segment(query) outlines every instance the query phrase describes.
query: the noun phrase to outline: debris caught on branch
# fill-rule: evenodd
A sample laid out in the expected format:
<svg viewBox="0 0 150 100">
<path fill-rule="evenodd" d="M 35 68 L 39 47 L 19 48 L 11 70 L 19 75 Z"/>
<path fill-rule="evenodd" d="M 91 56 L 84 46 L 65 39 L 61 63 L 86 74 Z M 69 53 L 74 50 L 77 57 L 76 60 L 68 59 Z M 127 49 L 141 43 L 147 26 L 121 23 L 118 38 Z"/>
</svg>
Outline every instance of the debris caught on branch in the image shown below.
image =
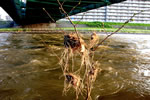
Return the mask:
<svg viewBox="0 0 150 100">
<path fill-rule="evenodd" d="M 91 36 L 90 43 L 89 47 L 90 46 L 89 48 L 91 49 L 99 43 L 99 36 L 95 33 L 97 32 L 93 32 Z"/>
<path fill-rule="evenodd" d="M 71 90 L 69 89 L 72 88 L 73 86 L 73 88 L 76 92 L 76 99 L 78 99 L 78 95 L 81 93 L 82 89 L 82 81 L 80 77 L 81 76 L 76 75 L 72 73 L 66 73 L 64 74 L 65 78 L 64 87 L 63 93 L 65 94 L 69 91 L 67 90 Z"/>
<path fill-rule="evenodd" d="M 102 69 L 100 69 L 99 65 L 100 67 L 100 62 L 99 64 L 97 60 L 92 66 L 89 72 L 89 77 L 91 81 L 91 82 L 95 82 L 96 78 L 98 74 L 99 71 L 100 73 Z"/>
<path fill-rule="evenodd" d="M 72 87 L 76 92 L 76 99 L 78 99 L 78 96 L 83 94 L 82 93 L 81 91 L 88 92 L 89 97 L 91 93 L 92 92 L 90 92 L 92 88 L 92 83 L 95 82 L 97 76 L 100 68 L 99 69 L 100 64 L 98 62 L 94 62 L 92 58 L 93 58 L 94 54 L 91 58 L 90 52 L 90 48 L 96 45 L 97 45 L 99 38 L 98 40 L 98 35 L 95 33 L 92 34 L 91 37 L 88 42 L 90 46 L 86 46 L 89 45 L 85 43 L 81 36 L 80 36 L 79 40 L 78 38 L 76 35 L 76 34 L 71 33 L 69 34 L 64 35 L 64 44 L 65 48 L 60 61 L 60 64 L 62 68 L 62 70 L 64 74 L 65 79 L 64 86 L 64 94 L 66 94 Z M 80 66 L 77 66 L 76 62 L 75 64 L 75 55 L 79 56 L 81 60 L 80 61 Z M 79 67 L 74 70 L 74 66 Z M 89 99 L 85 99 L 88 100 L 90 100 Z M 84 97 L 86 98 L 86 96 Z"/>
<path fill-rule="evenodd" d="M 64 84 L 64 89 L 63 93 L 66 94 L 72 87 L 76 92 L 76 100 L 78 100 L 79 95 L 82 95 L 85 100 L 92 100 L 91 93 L 93 85 L 94 81 L 95 82 L 99 72 L 103 71 L 102 70 L 100 67 L 100 63 L 97 62 L 99 61 L 94 61 L 94 52 L 99 46 L 100 45 L 111 36 L 119 31 L 128 23 L 133 20 L 133 17 L 138 14 L 144 11 L 142 11 L 136 14 L 135 14 L 128 20 L 119 28 L 114 32 L 110 34 L 108 34 L 100 43 L 99 40 L 99 36 L 94 31 L 91 36 L 91 37 L 87 43 L 85 43 L 83 39 L 77 30 L 76 25 L 77 24 L 74 24 L 70 18 L 68 13 L 64 10 L 63 6 L 64 2 L 62 3 L 58 0 L 57 1 L 59 5 L 60 12 L 63 13 L 72 25 L 74 28 L 75 33 L 65 34 L 64 37 L 64 44 L 65 48 L 60 60 L 60 65 L 62 69 L 63 74 L 65 79 Z M 77 55 L 80 60 L 80 67 L 79 65 L 75 63 L 76 58 L 75 58 Z M 80 0 L 78 4 L 69 11 L 71 11 L 75 9 L 81 2 L 81 0 Z M 76 68 L 73 67 L 76 66 Z M 81 92 L 85 91 L 84 92 L 84 93 Z M 77 70 L 74 70 L 75 69 Z M 86 95 L 83 95 L 84 94 Z"/>
<path fill-rule="evenodd" d="M 64 35 L 64 45 L 66 48 L 70 48 L 74 50 L 73 51 L 77 50 L 77 49 L 81 48 L 81 44 L 80 41 L 75 34 L 66 34 L 68 35 Z"/>
</svg>

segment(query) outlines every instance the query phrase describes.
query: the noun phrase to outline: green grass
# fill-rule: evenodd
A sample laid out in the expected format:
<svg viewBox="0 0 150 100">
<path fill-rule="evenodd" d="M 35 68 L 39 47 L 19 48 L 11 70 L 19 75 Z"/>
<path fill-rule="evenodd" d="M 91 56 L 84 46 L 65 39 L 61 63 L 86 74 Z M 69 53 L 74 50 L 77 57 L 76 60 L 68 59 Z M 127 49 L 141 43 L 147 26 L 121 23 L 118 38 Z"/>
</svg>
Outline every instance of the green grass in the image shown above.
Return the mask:
<svg viewBox="0 0 150 100">
<path fill-rule="evenodd" d="M 106 29 L 106 32 L 114 32 L 118 29 L 116 28 L 105 28 L 105 30 L 102 28 L 90 27 L 80 28 L 80 27 L 76 29 L 79 31 L 94 31 L 101 32 L 105 32 Z M 0 32 L 30 32 L 28 31 L 33 32 L 31 31 L 35 32 L 36 31 L 40 31 L 40 30 L 34 30 L 26 28 L 2 28 L 1 27 Z M 122 29 L 117 33 L 144 33 L 149 34 L 150 32 L 150 30 L 138 29 L 128 29 L 124 28 Z M 60 31 L 62 30 L 69 31 L 74 31 L 74 28 L 68 27 L 66 28 L 62 28 L 48 29 L 54 31 L 58 31 L 56 30 Z M 42 31 L 46 31 L 44 32 L 49 31 L 47 30 L 45 30 L 43 29 Z"/>
<path fill-rule="evenodd" d="M 14 32 L 25 31 L 29 31 L 29 29 L 21 28 L 0 28 L 0 32 Z"/>
<path fill-rule="evenodd" d="M 78 23 L 79 24 L 84 24 L 90 27 L 102 27 L 109 28 L 113 28 L 112 25 L 106 24 L 102 22 L 78 22 L 80 23 L 76 22 L 72 22 L 76 24 Z"/>
<path fill-rule="evenodd" d="M 78 22 L 74 21 L 73 23 L 78 24 L 76 23 L 80 24 L 84 24 L 90 27 L 103 27 L 104 26 L 106 28 L 113 28 L 113 26 L 120 26 L 124 24 L 124 23 L 108 22 Z M 125 26 L 141 26 L 150 27 L 150 24 L 136 23 L 129 23 Z"/>
</svg>

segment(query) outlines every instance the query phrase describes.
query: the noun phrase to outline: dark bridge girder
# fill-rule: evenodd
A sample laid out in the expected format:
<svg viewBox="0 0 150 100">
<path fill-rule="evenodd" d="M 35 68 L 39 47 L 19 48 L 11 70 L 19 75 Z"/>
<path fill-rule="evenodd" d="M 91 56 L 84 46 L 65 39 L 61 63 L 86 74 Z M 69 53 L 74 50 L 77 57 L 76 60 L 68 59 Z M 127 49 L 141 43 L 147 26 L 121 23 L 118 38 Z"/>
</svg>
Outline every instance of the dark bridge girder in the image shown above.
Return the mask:
<svg viewBox="0 0 150 100">
<path fill-rule="evenodd" d="M 59 7 L 57 0 L 1 0 L 0 6 L 2 6 L 5 11 L 13 18 L 15 22 L 22 25 L 31 24 L 40 23 L 44 23 L 53 22 L 53 20 L 49 18 L 45 12 L 43 10 L 44 7 L 56 22 L 58 20 L 65 17 L 64 14 L 61 13 Z M 115 3 L 120 3 L 118 2 L 127 1 L 125 0 L 81 0 L 81 1 L 80 5 L 78 5 L 75 9 L 71 11 L 72 8 L 77 5 L 80 1 L 80 0 L 59 0 L 60 2 L 64 2 L 63 6 L 65 10 L 69 15 L 73 15 L 78 13 L 87 11 L 92 9 L 96 9 L 96 8 L 108 5 Z M 24 2 L 25 1 L 27 2 Z"/>
<path fill-rule="evenodd" d="M 19 24 L 23 24 L 24 23 L 25 15 L 25 11 L 22 10 L 25 8 L 25 4 L 22 2 L 20 1 L 22 0 L 1 0 L 0 5 L 12 18 L 15 22 Z"/>
</svg>

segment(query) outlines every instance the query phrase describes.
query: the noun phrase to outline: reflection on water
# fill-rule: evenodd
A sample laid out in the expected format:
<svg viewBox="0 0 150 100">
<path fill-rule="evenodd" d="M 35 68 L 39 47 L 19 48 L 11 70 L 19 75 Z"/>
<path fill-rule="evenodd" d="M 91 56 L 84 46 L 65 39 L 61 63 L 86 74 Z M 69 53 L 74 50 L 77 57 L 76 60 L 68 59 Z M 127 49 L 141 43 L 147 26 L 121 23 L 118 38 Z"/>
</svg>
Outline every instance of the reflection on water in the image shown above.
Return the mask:
<svg viewBox="0 0 150 100">
<path fill-rule="evenodd" d="M 36 34 L 10 34 L 6 33 L 4 34 L 0 34 L 0 100 L 73 100 L 75 97 L 74 92 L 67 93 L 67 96 L 62 96 L 63 84 L 63 78 L 59 78 L 62 74 L 61 70 L 58 64 L 58 59 L 55 55 L 54 52 L 59 56 L 63 48 L 63 36 L 59 34 L 52 34 L 46 35 Z M 92 93 L 92 98 L 100 100 L 149 100 L 150 98 L 150 44 L 150 35 L 132 35 L 127 34 L 125 35 L 121 34 L 117 34 L 109 39 L 102 45 L 98 48 L 96 52 L 96 56 L 95 60 L 97 60 L 101 63 L 101 67 L 103 70 L 98 76 L 97 80 L 94 85 Z M 102 38 L 105 36 L 101 35 L 99 36 Z M 48 45 L 51 49 L 47 48 Z"/>
</svg>

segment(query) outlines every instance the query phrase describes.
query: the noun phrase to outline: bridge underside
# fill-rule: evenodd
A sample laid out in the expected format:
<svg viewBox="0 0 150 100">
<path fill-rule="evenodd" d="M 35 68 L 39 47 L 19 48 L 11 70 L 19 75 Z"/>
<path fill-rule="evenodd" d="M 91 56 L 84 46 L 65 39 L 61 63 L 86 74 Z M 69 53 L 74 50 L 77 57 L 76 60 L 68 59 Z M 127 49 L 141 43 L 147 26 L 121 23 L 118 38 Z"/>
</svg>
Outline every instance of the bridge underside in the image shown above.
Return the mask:
<svg viewBox="0 0 150 100">
<path fill-rule="evenodd" d="M 29 24 L 42 23 L 54 22 L 60 19 L 65 17 L 65 16 L 61 11 L 60 13 L 59 5 L 57 1 L 58 0 L 26 0 L 26 2 L 22 2 L 25 0 L 2 0 L 0 6 L 2 6 L 7 13 L 13 18 L 16 23 L 23 25 Z M 81 12 L 85 12 L 89 10 L 98 8 L 104 6 L 123 1 L 126 1 L 124 0 L 59 0 L 62 4 L 63 2 L 63 7 L 65 10 L 69 15 L 73 15 Z M 44 11 L 43 8 L 45 8 L 54 20 L 54 21 L 50 18 L 48 16 Z M 79 4 L 75 9 L 72 8 Z M 79 3 L 80 1 L 80 5 Z"/>
</svg>

